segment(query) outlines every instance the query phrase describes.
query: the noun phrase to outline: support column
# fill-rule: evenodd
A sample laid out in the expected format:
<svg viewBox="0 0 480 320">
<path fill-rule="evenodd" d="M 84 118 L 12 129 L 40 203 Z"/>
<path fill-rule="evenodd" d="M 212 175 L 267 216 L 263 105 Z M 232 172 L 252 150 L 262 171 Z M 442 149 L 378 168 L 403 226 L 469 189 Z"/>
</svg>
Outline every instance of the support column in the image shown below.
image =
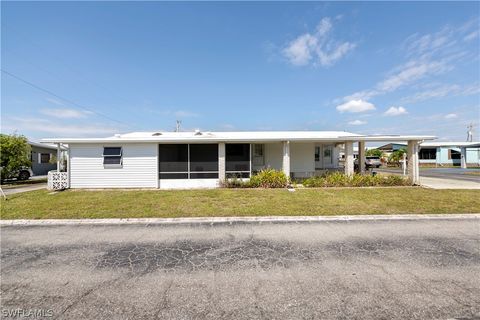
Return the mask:
<svg viewBox="0 0 480 320">
<path fill-rule="evenodd" d="M 61 156 L 61 152 L 60 143 L 57 143 L 57 172 L 60 172 L 60 165 L 61 161 L 60 161 Z"/>
<path fill-rule="evenodd" d="M 354 165 L 353 146 L 353 142 L 351 141 L 345 141 L 345 163 L 344 167 L 345 171 L 345 175 L 350 176 L 354 174 Z"/>
<path fill-rule="evenodd" d="M 282 167 L 284 174 L 288 177 L 286 178 L 290 178 L 290 142 L 288 141 L 284 141 L 283 144 L 283 158 Z"/>
<path fill-rule="evenodd" d="M 226 160 L 225 143 L 219 143 L 218 146 L 218 156 L 219 176 L 219 180 L 221 181 L 225 181 L 226 177 Z"/>
<path fill-rule="evenodd" d="M 461 150 L 461 167 L 462 169 L 466 169 L 467 167 L 467 156 L 466 147 L 462 147 Z"/>
<path fill-rule="evenodd" d="M 361 174 L 365 173 L 366 166 L 365 164 L 366 160 L 365 141 L 359 141 L 358 144 L 358 159 L 359 171 Z"/>
<path fill-rule="evenodd" d="M 407 151 L 408 157 L 408 175 L 411 180 L 413 184 L 417 184 L 418 185 L 420 183 L 419 178 L 419 173 L 418 152 L 418 142 L 416 141 L 408 141 Z"/>
</svg>

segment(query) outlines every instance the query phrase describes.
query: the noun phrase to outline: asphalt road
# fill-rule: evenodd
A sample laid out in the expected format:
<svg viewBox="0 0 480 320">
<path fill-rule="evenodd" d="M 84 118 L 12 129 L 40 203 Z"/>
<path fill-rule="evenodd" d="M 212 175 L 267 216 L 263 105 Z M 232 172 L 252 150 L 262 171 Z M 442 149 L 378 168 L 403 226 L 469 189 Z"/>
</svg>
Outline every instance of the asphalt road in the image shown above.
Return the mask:
<svg viewBox="0 0 480 320">
<path fill-rule="evenodd" d="M 254 224 L 248 223 L 225 225 L 112 225 L 1 227 L 1 310 L 4 319 L 8 312 L 37 310 L 56 319 L 438 319 L 480 319 L 480 223 L 478 219 L 452 220 L 378 221 Z"/>
<path fill-rule="evenodd" d="M 469 172 L 480 172 L 480 169 L 472 169 L 450 168 L 420 168 L 420 176 L 423 177 L 460 180 L 465 181 L 477 182 L 480 183 L 480 176 L 467 174 Z M 373 171 L 384 172 L 396 173 L 398 174 L 402 173 L 402 169 L 390 168 L 380 168 L 378 169 L 372 169 Z"/>
</svg>

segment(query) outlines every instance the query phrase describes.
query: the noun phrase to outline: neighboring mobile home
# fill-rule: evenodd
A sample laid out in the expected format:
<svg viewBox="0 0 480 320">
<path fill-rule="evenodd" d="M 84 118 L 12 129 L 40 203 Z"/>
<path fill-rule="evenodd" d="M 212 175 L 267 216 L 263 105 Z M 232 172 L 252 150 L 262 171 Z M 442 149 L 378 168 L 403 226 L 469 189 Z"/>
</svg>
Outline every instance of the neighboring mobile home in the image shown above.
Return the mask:
<svg viewBox="0 0 480 320">
<path fill-rule="evenodd" d="M 68 171 L 62 174 L 63 180 L 67 179 L 63 186 L 67 185 L 72 188 L 159 188 L 163 189 L 182 188 L 209 188 L 218 187 L 222 181 L 231 177 L 248 178 L 253 173 L 267 167 L 282 170 L 291 178 L 301 178 L 323 173 L 327 170 L 344 170 L 346 174 L 354 174 L 353 144 L 358 143 L 359 150 L 365 150 L 365 143 L 375 141 L 407 141 L 409 150 L 409 173 L 413 182 L 418 183 L 418 162 L 416 158 L 418 151 L 418 143 L 435 138 L 431 136 L 375 136 L 361 135 L 345 132 L 320 131 L 250 132 L 202 132 L 198 130 L 194 132 L 137 132 L 117 135 L 106 138 L 65 138 L 43 139 L 47 142 L 55 143 L 60 148 L 68 145 Z M 344 149 L 345 159 L 343 167 L 339 167 L 339 153 L 340 147 Z M 364 152 L 360 152 L 359 158 L 365 157 Z M 359 169 L 364 172 L 364 164 Z"/>
<path fill-rule="evenodd" d="M 31 167 L 34 176 L 43 175 L 47 175 L 48 171 L 57 169 L 57 165 L 55 161 L 57 149 L 56 145 L 50 145 L 42 143 L 32 142 L 34 141 L 28 141 L 28 143 L 31 147 L 31 154 L 30 159 L 32 164 Z"/>
<path fill-rule="evenodd" d="M 465 167 L 470 166 L 480 166 L 480 142 L 456 142 L 448 141 L 444 142 L 440 141 L 428 141 L 419 144 L 419 164 L 432 164 L 440 166 L 448 165 L 452 165 Z M 407 148 L 407 144 L 397 143 L 392 143 L 377 147 L 388 155 L 395 151 L 403 148 Z"/>
</svg>

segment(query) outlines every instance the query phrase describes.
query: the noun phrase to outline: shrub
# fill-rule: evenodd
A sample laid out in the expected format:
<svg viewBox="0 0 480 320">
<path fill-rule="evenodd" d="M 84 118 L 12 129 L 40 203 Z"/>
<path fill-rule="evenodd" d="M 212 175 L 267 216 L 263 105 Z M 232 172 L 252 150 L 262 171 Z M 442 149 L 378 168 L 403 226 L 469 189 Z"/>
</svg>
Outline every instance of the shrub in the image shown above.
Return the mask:
<svg viewBox="0 0 480 320">
<path fill-rule="evenodd" d="M 330 174 L 327 174 L 325 178 L 327 187 L 340 187 L 349 186 L 350 179 L 351 178 L 346 175 L 342 173 L 338 172 L 334 172 Z"/>
<path fill-rule="evenodd" d="M 251 177 L 248 183 L 250 187 L 257 188 L 283 188 L 287 187 L 289 183 L 289 179 L 284 172 L 271 169 L 264 169 L 259 172 Z"/>
<path fill-rule="evenodd" d="M 2 180 L 11 177 L 15 172 L 19 170 L 23 167 L 31 167 L 30 154 L 31 148 L 26 137 L 22 135 L 12 134 L 13 135 L 0 134 L 0 165 L 1 169 L 0 172 Z"/>
<path fill-rule="evenodd" d="M 411 181 L 401 176 L 393 175 L 388 176 L 355 174 L 351 176 L 346 176 L 344 173 L 337 172 L 321 176 L 312 177 L 304 180 L 303 185 L 306 187 L 359 187 L 382 186 L 404 186 L 411 185 Z"/>
<path fill-rule="evenodd" d="M 402 177 L 403 176 L 394 175 L 390 175 L 384 178 L 383 179 L 383 185 L 388 186 L 401 186 L 412 185 L 410 179 Z"/>
<path fill-rule="evenodd" d="M 223 181 L 221 181 L 221 187 L 226 188 L 245 188 L 249 187 L 249 186 L 248 182 L 236 177 L 232 177 L 234 178 L 230 178 Z"/>
<path fill-rule="evenodd" d="M 306 179 L 303 181 L 303 186 L 308 187 L 325 187 L 326 185 L 325 177 L 318 176 L 314 176 Z"/>
</svg>

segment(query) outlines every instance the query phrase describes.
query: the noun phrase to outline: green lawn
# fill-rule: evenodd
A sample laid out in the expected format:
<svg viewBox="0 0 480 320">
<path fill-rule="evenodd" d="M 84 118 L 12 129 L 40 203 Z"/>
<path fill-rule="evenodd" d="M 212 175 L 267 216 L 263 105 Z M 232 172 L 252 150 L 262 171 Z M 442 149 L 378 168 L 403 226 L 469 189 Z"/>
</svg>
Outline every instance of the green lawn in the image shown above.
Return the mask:
<svg viewBox="0 0 480 320">
<path fill-rule="evenodd" d="M 356 214 L 453 213 L 480 213 L 480 190 L 435 190 L 416 187 L 405 188 L 357 188 L 301 189 L 291 192 L 284 189 L 232 189 L 165 191 L 147 190 L 125 191 L 84 191 L 74 190 L 52 193 L 42 190 L 12 195 L 6 201 L 1 199 L 1 219 L 91 218 L 164 217 L 241 216 L 286 215 L 333 215 Z"/>
</svg>

